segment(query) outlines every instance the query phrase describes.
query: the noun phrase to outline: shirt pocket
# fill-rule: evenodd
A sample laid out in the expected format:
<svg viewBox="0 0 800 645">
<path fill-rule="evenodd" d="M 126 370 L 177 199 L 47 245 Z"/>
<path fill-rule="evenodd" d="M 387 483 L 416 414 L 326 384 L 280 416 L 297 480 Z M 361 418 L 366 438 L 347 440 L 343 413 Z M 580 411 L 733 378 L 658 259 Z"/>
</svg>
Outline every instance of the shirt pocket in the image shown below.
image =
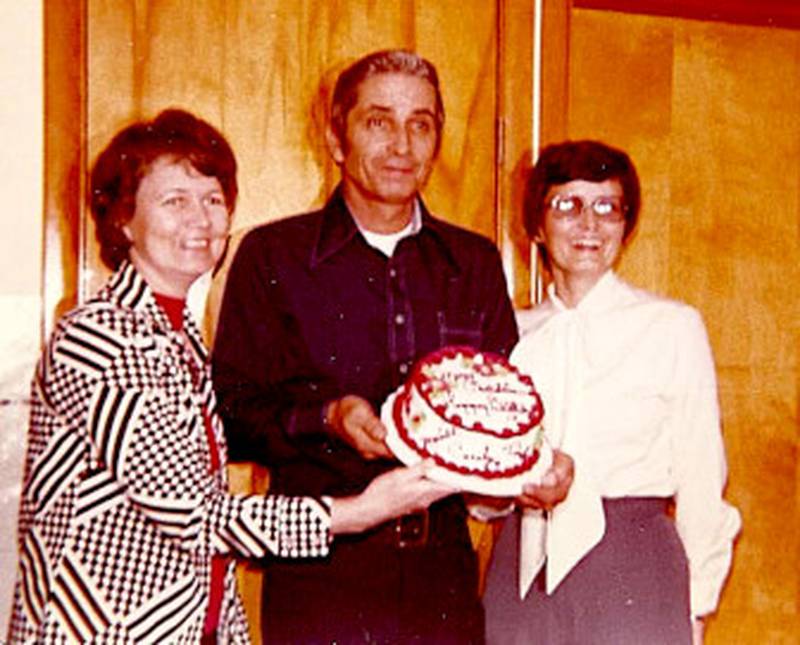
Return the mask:
<svg viewBox="0 0 800 645">
<path fill-rule="evenodd" d="M 438 310 L 437 317 L 440 344 L 442 347 L 450 345 L 467 345 L 479 350 L 482 346 L 483 334 L 483 324 L 486 313 L 473 309 L 465 310 Z"/>
</svg>

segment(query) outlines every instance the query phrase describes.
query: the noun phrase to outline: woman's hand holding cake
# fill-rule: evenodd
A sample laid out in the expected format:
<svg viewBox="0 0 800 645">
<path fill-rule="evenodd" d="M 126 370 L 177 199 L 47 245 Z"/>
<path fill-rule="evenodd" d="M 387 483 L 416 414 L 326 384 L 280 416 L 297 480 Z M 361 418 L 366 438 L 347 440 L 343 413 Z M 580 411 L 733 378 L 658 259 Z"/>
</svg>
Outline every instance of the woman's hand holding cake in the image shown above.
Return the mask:
<svg viewBox="0 0 800 645">
<path fill-rule="evenodd" d="M 550 510 L 557 504 L 564 500 L 568 493 L 574 477 L 574 461 L 569 455 L 559 450 L 554 450 L 552 464 L 538 483 L 528 483 L 523 485 L 522 494 L 514 500 L 518 506 L 537 509 Z"/>
<path fill-rule="evenodd" d="M 522 488 L 522 493 L 515 497 L 510 496 L 506 497 L 487 495 L 469 494 L 467 498 L 471 514 L 482 521 L 488 521 L 502 517 L 512 512 L 515 507 L 548 510 L 552 510 L 556 505 L 564 500 L 569 492 L 574 476 L 574 460 L 566 453 L 554 448 L 551 465 L 537 483 L 523 483 Z"/>
<path fill-rule="evenodd" d="M 428 479 L 427 474 L 433 465 L 429 459 L 412 466 L 396 468 L 374 479 L 361 495 L 336 499 L 332 505 L 331 530 L 335 533 L 354 533 L 362 531 L 378 523 L 392 518 L 426 509 L 431 504 L 445 497 L 459 492 L 459 490 L 449 485 Z M 403 491 L 403 495 L 398 495 L 398 491 Z"/>
</svg>

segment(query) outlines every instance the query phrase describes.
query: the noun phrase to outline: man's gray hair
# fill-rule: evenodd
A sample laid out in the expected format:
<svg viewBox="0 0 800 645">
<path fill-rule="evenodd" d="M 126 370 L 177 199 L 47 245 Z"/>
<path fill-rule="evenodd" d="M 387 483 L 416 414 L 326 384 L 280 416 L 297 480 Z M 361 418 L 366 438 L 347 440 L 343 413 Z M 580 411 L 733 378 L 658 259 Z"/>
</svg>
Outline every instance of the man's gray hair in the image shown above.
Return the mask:
<svg viewBox="0 0 800 645">
<path fill-rule="evenodd" d="M 346 146 L 347 117 L 351 109 L 356 105 L 358 97 L 358 88 L 362 82 L 371 77 L 386 73 L 401 73 L 417 77 L 428 81 L 434 89 L 436 101 L 435 121 L 437 137 L 436 147 L 438 152 L 445 115 L 437 71 L 432 63 L 412 51 L 399 49 L 377 51 L 362 58 L 351 65 L 339 75 L 334 90 L 331 108 L 331 128 L 342 146 Z"/>
</svg>

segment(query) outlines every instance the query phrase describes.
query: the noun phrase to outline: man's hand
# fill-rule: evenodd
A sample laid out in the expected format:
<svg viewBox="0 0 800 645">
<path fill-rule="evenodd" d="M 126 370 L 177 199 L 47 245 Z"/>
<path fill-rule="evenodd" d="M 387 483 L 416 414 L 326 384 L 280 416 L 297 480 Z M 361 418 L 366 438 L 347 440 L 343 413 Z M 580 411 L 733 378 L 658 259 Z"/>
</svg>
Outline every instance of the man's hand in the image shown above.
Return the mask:
<svg viewBox="0 0 800 645">
<path fill-rule="evenodd" d="M 522 494 L 515 500 L 519 506 L 537 509 L 551 510 L 554 506 L 566 498 L 574 476 L 574 461 L 569 455 L 558 450 L 554 450 L 553 462 L 539 484 L 524 484 Z"/>
<path fill-rule="evenodd" d="M 366 459 L 393 458 L 393 455 L 385 444 L 386 428 L 376 415 L 368 401 L 355 395 L 347 395 L 328 404 L 326 411 L 326 422 L 333 430 L 335 434 L 355 449 Z"/>
</svg>

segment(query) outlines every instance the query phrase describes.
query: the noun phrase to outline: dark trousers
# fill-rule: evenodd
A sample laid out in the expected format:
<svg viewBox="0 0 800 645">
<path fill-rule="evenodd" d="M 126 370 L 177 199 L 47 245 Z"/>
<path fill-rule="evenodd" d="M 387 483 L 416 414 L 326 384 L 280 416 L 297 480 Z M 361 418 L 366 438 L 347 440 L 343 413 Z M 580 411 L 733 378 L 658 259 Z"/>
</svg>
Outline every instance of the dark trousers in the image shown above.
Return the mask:
<svg viewBox="0 0 800 645">
<path fill-rule="evenodd" d="M 487 640 L 488 644 L 601 645 L 691 645 L 688 569 L 685 553 L 672 521 L 666 514 L 667 501 L 660 498 L 622 498 L 604 501 L 606 531 L 602 541 L 580 561 L 549 597 L 545 592 L 543 571 L 537 578 L 525 598 L 520 601 L 518 591 L 519 515 L 515 514 L 507 520 L 495 549 L 488 576 L 484 604 L 486 611 Z"/>
<path fill-rule="evenodd" d="M 392 525 L 367 535 L 336 538 L 330 557 L 322 560 L 272 560 L 265 570 L 262 631 L 265 643 L 336 644 L 363 643 L 477 644 L 483 642 L 483 610 L 477 594 L 477 563 L 465 525 L 438 527 L 433 518 L 430 528 L 430 536 L 424 545 L 399 546 L 394 543 Z"/>
</svg>

